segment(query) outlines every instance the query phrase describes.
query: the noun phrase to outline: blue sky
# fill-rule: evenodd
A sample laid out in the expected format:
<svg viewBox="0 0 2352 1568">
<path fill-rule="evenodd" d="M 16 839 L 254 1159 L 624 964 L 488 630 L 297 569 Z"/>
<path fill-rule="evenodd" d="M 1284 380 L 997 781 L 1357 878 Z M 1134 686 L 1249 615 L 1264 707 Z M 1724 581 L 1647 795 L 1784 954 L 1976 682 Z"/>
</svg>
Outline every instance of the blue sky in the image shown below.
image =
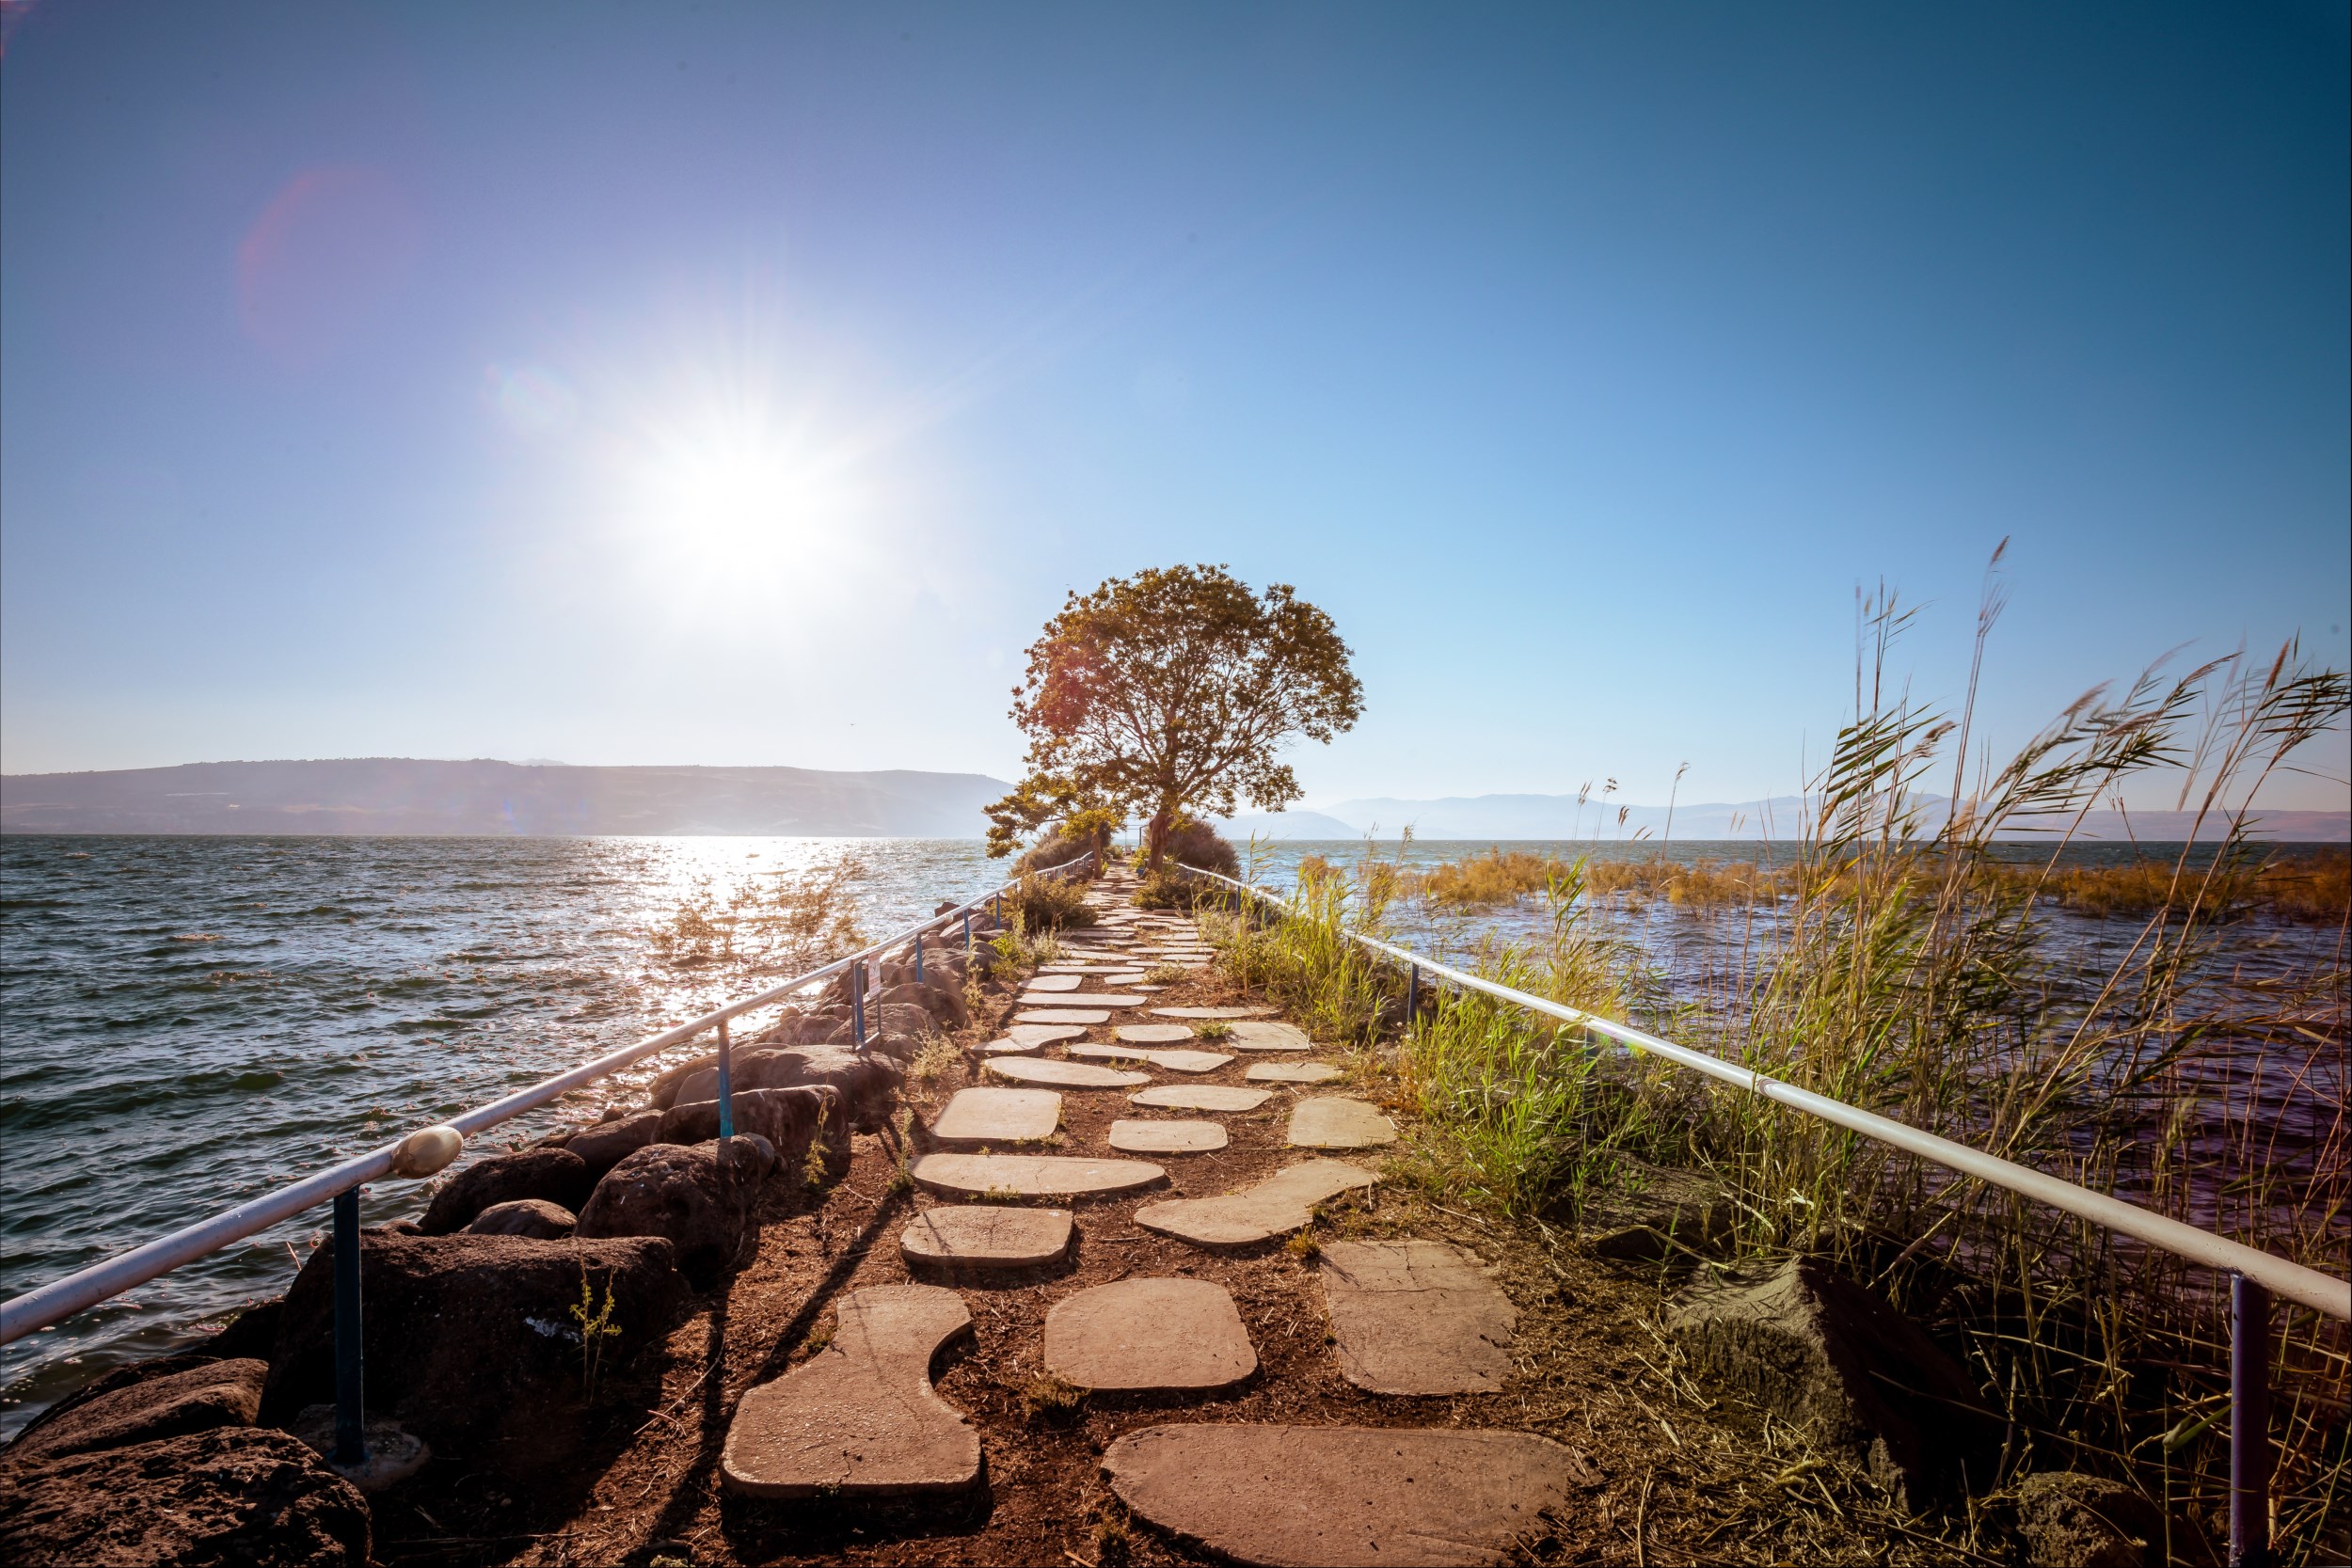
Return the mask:
<svg viewBox="0 0 2352 1568">
<path fill-rule="evenodd" d="M 1015 770 L 1021 745 L 1004 713 L 1022 649 L 1069 589 L 1177 559 L 1291 583 L 1337 616 L 1368 686 L 1359 729 L 1298 759 L 1311 798 L 1554 790 L 1613 774 L 1628 797 L 1736 800 L 1792 789 L 1851 702 L 1854 587 L 1884 578 L 1928 608 L 1904 654 L 1922 697 L 1958 697 L 1984 561 L 2005 534 L 2012 601 L 1988 657 L 1986 719 L 2000 741 L 2182 642 L 2201 656 L 2301 636 L 2307 656 L 2342 667 L 2350 618 L 2346 28 L 2342 6 L 1629 7 L 143 6 L 48 0 L 15 11 L 0 74 L 0 751 L 9 772 L 275 756 L 383 754 Z M 2342 807 L 2342 784 L 2292 785 L 2278 803 Z"/>
</svg>

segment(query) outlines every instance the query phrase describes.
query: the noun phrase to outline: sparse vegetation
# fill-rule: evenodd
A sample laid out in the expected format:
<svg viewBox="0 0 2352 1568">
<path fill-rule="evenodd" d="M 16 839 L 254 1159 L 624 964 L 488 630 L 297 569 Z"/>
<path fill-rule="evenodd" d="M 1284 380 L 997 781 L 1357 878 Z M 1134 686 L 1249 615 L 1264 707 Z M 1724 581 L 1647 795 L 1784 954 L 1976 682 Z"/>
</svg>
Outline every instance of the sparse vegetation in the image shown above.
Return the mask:
<svg viewBox="0 0 2352 1568">
<path fill-rule="evenodd" d="M 1180 983 L 1187 978 L 1189 972 L 1182 965 L 1167 962 L 1163 962 L 1152 966 L 1143 973 L 1143 983 L 1154 986 L 1164 986 Z"/>
<path fill-rule="evenodd" d="M 1048 1371 L 1041 1371 L 1030 1379 L 1021 1391 L 1025 1418 L 1032 1424 L 1059 1424 L 1074 1419 L 1082 1411 L 1086 1398 L 1085 1390 Z"/>
<path fill-rule="evenodd" d="M 664 922 L 646 932 L 647 944 L 659 959 L 681 967 L 723 966 L 755 973 L 789 974 L 811 969 L 866 944 L 868 939 L 857 916 L 851 889 L 869 873 L 867 863 L 850 855 L 826 865 L 799 872 L 773 873 L 774 883 L 764 890 L 754 883 L 736 888 L 723 901 L 707 881 Z"/>
<path fill-rule="evenodd" d="M 1542 868 L 1550 931 L 1534 943 L 1486 945 L 1467 966 L 1520 990 L 1643 1026 L 1777 1077 L 2339 1274 L 2352 1209 L 2352 1121 L 2313 1069 L 2345 1049 L 2348 985 L 2341 962 L 2246 987 L 2217 969 L 2216 926 L 2264 876 L 2307 878 L 2314 905 L 2330 895 L 2328 864 L 2272 873 L 2243 829 L 2262 779 L 2345 714 L 2344 676 L 2281 660 L 2248 671 L 2230 660 L 2086 698 L 1970 792 L 1950 821 L 1923 799 L 1929 768 L 1968 756 L 1969 706 L 1950 719 L 1915 707 L 1881 677 L 1904 612 L 1880 602 L 1865 703 L 1817 784 L 1822 806 L 1788 868 L 1766 879 L 1724 873 L 1715 885 L 1781 899 L 1778 937 L 1713 993 L 1669 998 L 1637 950 L 1610 939 L 1587 915 L 1599 866 L 1552 862 Z M 2222 1535 L 2227 1450 L 2210 1418 L 2226 1405 L 2226 1280 L 1809 1117 L 1478 994 L 1439 991 L 1402 1043 L 1396 1089 L 1431 1119 L 1433 1137 L 1391 1175 L 1443 1200 L 1550 1216 L 1630 1180 L 1637 1161 L 1702 1170 L 1733 1198 L 1733 1255 L 1823 1254 L 1962 1347 L 1984 1397 L 2010 1424 L 2001 1484 L 2034 1467 L 2109 1470 L 2169 1503 L 2183 1531 Z M 1345 934 L 1383 931 L 1399 878 L 1369 857 L 1349 875 L 1327 865 L 1307 873 L 1282 919 L 1241 922 L 1223 961 L 1326 1034 L 1368 1042 L 1401 1024 L 1401 977 L 1370 962 Z M 2289 1307 L 2279 1314 L 2276 1535 L 2281 1562 L 2322 1560 L 2344 1547 L 2344 1498 L 2352 1491 L 2344 1414 L 2352 1354 L 2342 1323 Z M 2216 851 L 2155 871 L 2120 867 L 2069 882 L 1994 847 L 2005 826 L 2065 826 L 2143 768 L 2193 765 L 2200 806 L 2225 837 Z M 2137 938 L 2089 984 L 2047 945 L 2037 911 L 2050 897 L 2088 912 L 2131 912 Z M 1613 885 L 1669 896 L 1690 869 L 1652 861 Z M 1463 882 L 1514 880 L 1506 857 Z M 2186 1533 L 2163 1547 L 2193 1557 Z"/>
<path fill-rule="evenodd" d="M 1003 897 L 1006 918 L 1021 930 L 1041 932 L 1073 927 L 1088 927 L 1096 924 L 1097 914 L 1086 901 L 1086 885 L 1083 881 L 1025 874 Z"/>
<path fill-rule="evenodd" d="M 578 1326 L 581 1351 L 581 1380 L 583 1402 L 594 1403 L 606 1340 L 620 1338 L 623 1330 L 612 1322 L 615 1305 L 610 1279 L 605 1284 L 601 1301 L 594 1294 L 584 1256 L 580 1259 L 580 1297 L 569 1311 Z"/>
<path fill-rule="evenodd" d="M 1198 1039 L 1212 1043 L 1226 1041 L 1232 1037 L 1233 1032 L 1231 1022 L 1222 1019 L 1210 1019 L 1195 1023 L 1194 1034 Z"/>
</svg>

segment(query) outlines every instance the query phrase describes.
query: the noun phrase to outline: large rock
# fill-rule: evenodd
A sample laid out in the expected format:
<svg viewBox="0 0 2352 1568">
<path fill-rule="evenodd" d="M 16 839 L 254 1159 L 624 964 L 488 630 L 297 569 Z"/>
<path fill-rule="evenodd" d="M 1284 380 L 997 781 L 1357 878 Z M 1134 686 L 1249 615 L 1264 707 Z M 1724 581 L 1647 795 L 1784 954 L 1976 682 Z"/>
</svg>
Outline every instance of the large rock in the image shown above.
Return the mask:
<svg viewBox="0 0 2352 1568">
<path fill-rule="evenodd" d="M 2025 1548 L 2026 1568 L 2157 1568 L 2164 1560 L 2164 1519 L 2155 1506 L 2129 1485 L 2088 1474 L 2063 1471 L 2032 1473 L 2019 1482 L 2010 1502 L 2015 1529 Z"/>
<path fill-rule="evenodd" d="M 733 1065 L 734 1087 L 739 1094 L 747 1090 L 830 1085 L 842 1094 L 850 1124 L 860 1132 L 872 1132 L 885 1124 L 903 1074 L 899 1063 L 885 1055 L 841 1046 L 758 1051 L 738 1055 Z M 694 1074 L 680 1084 L 673 1104 L 716 1101 L 717 1082 L 715 1067 Z"/>
<path fill-rule="evenodd" d="M 621 1331 L 602 1350 L 607 1368 L 662 1339 L 688 1295 L 670 1243 L 659 1238 L 544 1240 L 485 1236 L 422 1237 L 368 1230 L 361 1239 L 362 1318 L 368 1402 L 439 1450 L 511 1469 L 564 1460 L 579 1439 L 582 1392 L 580 1335 L 575 1314 L 585 1281 L 599 1307 L 610 1294 L 612 1325 Z M 334 1397 L 332 1242 L 312 1252 L 287 1295 L 263 1406 L 264 1414 L 278 1421 Z"/>
<path fill-rule="evenodd" d="M 798 1164 L 815 1143 L 838 1155 L 849 1151 L 849 1131 L 845 1096 L 835 1086 L 819 1085 L 782 1088 L 737 1088 L 732 1096 L 734 1128 L 738 1134 L 755 1134 L 767 1139 L 782 1161 Z M 682 1101 L 662 1115 L 656 1143 L 691 1145 L 719 1137 L 719 1107 L 715 1099 Z"/>
<path fill-rule="evenodd" d="M 10 1468 L 0 1490 L 0 1560 L 27 1565 L 103 1564 L 109 1568 L 250 1564 L 277 1568 L 366 1568 L 372 1549 L 370 1511 L 360 1491 L 321 1465 L 309 1448 L 283 1432 L 246 1426 L 218 1428 Z"/>
<path fill-rule="evenodd" d="M 1732 1204 L 1720 1185 L 1697 1172 L 1621 1160 L 1618 1164 L 1621 1179 L 1614 1188 L 1588 1198 L 1578 1217 L 1587 1246 L 1597 1255 L 1613 1261 L 1651 1264 L 1690 1259 L 1693 1253 L 1705 1253 L 1730 1234 L 1733 1221 Z"/>
<path fill-rule="evenodd" d="M 467 1226 L 461 1234 L 520 1237 L 547 1240 L 560 1240 L 570 1236 L 576 1228 L 576 1217 L 571 1212 L 542 1199 L 521 1199 L 490 1206 Z"/>
<path fill-rule="evenodd" d="M 625 1157 L 656 1141 L 663 1115 L 660 1111 L 649 1111 L 592 1126 L 575 1132 L 564 1147 L 584 1162 L 593 1177 L 599 1179 Z"/>
<path fill-rule="evenodd" d="M 542 1199 L 576 1212 L 596 1181 L 582 1157 L 568 1148 L 537 1148 L 516 1153 L 490 1156 L 467 1166 L 435 1194 L 419 1226 L 424 1235 L 448 1235 L 463 1229 L 485 1210 L 497 1204 L 524 1199 Z"/>
<path fill-rule="evenodd" d="M 722 1145 L 715 1141 L 690 1146 L 653 1144 L 624 1160 L 601 1180 L 580 1214 L 576 1235 L 581 1238 L 660 1237 L 673 1243 L 679 1268 L 699 1287 L 708 1287 L 732 1264 L 741 1245 L 745 1227 L 763 1170 L 747 1138 Z"/>
<path fill-rule="evenodd" d="M 914 981 L 910 978 L 889 986 L 875 998 L 884 1006 L 909 1005 L 921 1008 L 939 1027 L 958 1028 L 969 1022 L 968 1007 L 959 992 L 947 987 Z"/>
<path fill-rule="evenodd" d="M 846 1006 L 807 1012 L 788 1013 L 773 1026 L 760 1034 L 753 1043 L 757 1046 L 811 1044 L 825 1042 L 846 1030 L 851 1021 Z"/>
<path fill-rule="evenodd" d="M 3 1453 L 8 1463 L 41 1461 L 158 1440 L 215 1427 L 249 1425 L 257 1420 L 268 1368 L 265 1360 L 182 1356 L 120 1367 L 36 1418 Z"/>
<path fill-rule="evenodd" d="M 1998 1455 L 1999 1428 L 1963 1372 L 1915 1323 L 1819 1259 L 1799 1258 L 1764 1275 L 1704 1281 L 1680 1293 L 1669 1308 L 1667 1323 L 1693 1362 L 1783 1418 L 1811 1430 L 1819 1442 L 1852 1452 L 1914 1512 L 1991 1483 Z"/>
</svg>

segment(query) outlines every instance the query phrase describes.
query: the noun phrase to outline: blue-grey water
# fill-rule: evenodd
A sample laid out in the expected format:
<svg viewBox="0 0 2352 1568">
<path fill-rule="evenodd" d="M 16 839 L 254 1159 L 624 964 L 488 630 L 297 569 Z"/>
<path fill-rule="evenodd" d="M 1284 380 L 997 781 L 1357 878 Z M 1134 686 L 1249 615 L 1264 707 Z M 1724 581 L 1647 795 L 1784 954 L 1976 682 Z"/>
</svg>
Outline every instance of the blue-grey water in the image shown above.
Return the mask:
<svg viewBox="0 0 2352 1568">
<path fill-rule="evenodd" d="M 0 1293 L 17 1294 L 350 1155 L 688 1018 L 769 980 L 668 966 L 653 954 L 647 931 L 704 888 L 720 894 L 852 856 L 865 867 L 853 893 L 867 931 L 880 936 L 1003 879 L 977 842 L 758 838 L 254 838 L 15 835 L 0 839 Z M 107 1366 L 192 1341 L 245 1302 L 278 1294 L 326 1217 L 324 1209 L 181 1269 L 12 1347 L 0 1358 L 0 1433 Z M 1607 914 L 1681 988 L 1710 985 L 1748 938 L 1737 921 L 1653 903 Z M 2250 925 L 2233 938 L 2233 963 L 2260 974 L 2340 960 L 2341 933 Z M 1545 917 L 1525 904 L 1463 921 L 1405 921 L 1416 945 L 1464 944 L 1486 931 L 1531 935 Z M 657 1067 L 647 1065 L 488 1136 L 530 1136 L 633 1091 Z M 1304 853 L 1348 860 L 1361 845 L 1297 843 L 1261 847 L 1254 875 L 1286 887 Z M 417 1211 L 414 1183 L 373 1187 L 363 1209 L 372 1222 Z M 1667 848 L 1673 858 L 1753 858 L 1773 852 L 1755 844 L 1692 844 Z M 1405 850 L 1407 863 L 1430 865 L 1486 847 L 1429 841 Z M 2117 923 L 2077 922 L 2078 943 L 2118 942 Z M 1506 846 L 1565 854 L 1612 847 L 1583 844 Z M 2068 858 L 2097 862 L 2127 851 L 2086 846 Z"/>
</svg>

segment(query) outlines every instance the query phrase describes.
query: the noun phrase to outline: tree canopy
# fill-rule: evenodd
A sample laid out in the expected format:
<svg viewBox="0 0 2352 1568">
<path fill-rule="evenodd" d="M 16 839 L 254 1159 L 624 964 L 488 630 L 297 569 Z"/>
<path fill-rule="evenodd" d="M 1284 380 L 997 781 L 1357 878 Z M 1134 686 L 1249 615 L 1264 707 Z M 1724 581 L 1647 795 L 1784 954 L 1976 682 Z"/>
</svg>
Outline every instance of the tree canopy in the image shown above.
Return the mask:
<svg viewBox="0 0 2352 1568">
<path fill-rule="evenodd" d="M 1228 816 L 1245 800 L 1262 810 L 1279 810 L 1301 795 L 1293 769 L 1277 759 L 1283 745 L 1296 738 L 1327 742 L 1353 725 L 1361 711 L 1361 687 L 1330 617 L 1280 583 L 1255 594 L 1221 564 L 1152 568 L 1070 597 L 1035 643 L 1010 715 L 1029 736 L 1028 777 L 990 809 L 992 853 L 1006 853 L 1020 832 L 1089 808 L 1146 818 L 1148 861 L 1158 866 L 1169 829 L 1187 813 Z"/>
</svg>

